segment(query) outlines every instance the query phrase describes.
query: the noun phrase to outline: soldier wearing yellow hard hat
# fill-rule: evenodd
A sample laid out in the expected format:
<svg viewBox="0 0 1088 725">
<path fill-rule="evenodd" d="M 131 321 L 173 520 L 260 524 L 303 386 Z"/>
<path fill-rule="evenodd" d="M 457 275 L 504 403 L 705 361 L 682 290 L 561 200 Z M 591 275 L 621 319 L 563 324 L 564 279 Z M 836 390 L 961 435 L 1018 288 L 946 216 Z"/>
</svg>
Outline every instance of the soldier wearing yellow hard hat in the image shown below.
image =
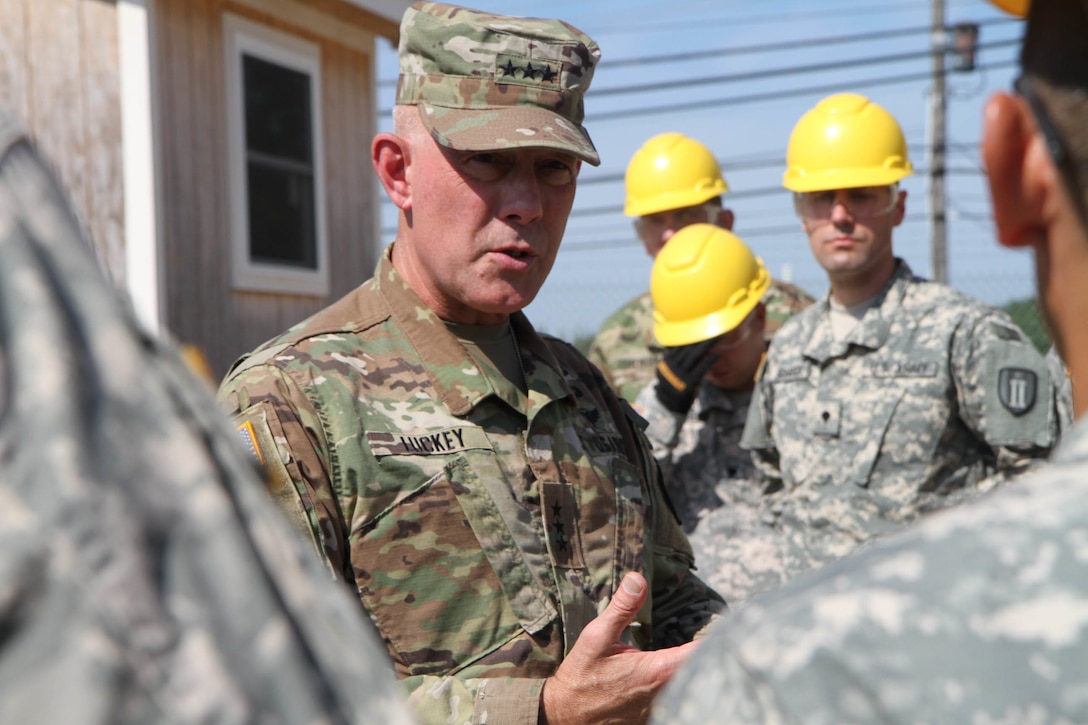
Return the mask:
<svg viewBox="0 0 1088 725">
<path fill-rule="evenodd" d="M 651 277 L 654 336 L 665 349 L 652 382 L 638 396 L 634 405 L 648 421 L 647 433 L 663 472 L 666 487 L 686 530 L 691 533 L 703 517 L 718 508 L 728 508 L 733 516 L 755 515 L 760 492 L 747 484 L 752 475 L 751 457 L 739 446 L 754 382 L 765 348 L 763 334 L 766 324 L 765 295 L 772 281 L 764 265 L 738 237 L 714 224 L 692 224 L 677 232 L 654 261 Z"/>
<path fill-rule="evenodd" d="M 794 571 L 835 560 L 869 540 L 934 510 L 953 505 L 1002 483 L 1046 457 L 1057 436 L 1053 392 L 1045 359 L 1004 311 L 917 275 L 893 250 L 893 232 L 905 219 L 907 194 L 898 183 L 914 171 L 899 123 L 883 106 L 860 94 L 842 93 L 823 98 L 799 118 L 788 141 L 783 184 L 790 192 L 811 252 L 827 273 L 830 287 L 824 299 L 795 316 L 777 332 L 759 377 L 742 444 L 751 451 L 763 486 L 775 490 L 775 525 L 805 559 Z"/>
<path fill-rule="evenodd" d="M 707 636 L 655 703 L 651 725 L 790 723 L 1088 723 L 1085 677 L 1088 649 L 1088 579 L 1085 575 L 1085 545 L 1088 514 L 1088 402 L 1083 395 L 1076 405 L 1080 418 L 1044 466 L 999 490 L 912 526 L 735 613 Z M 981 147 L 1000 245 L 1032 249 L 1041 299 L 1051 331 L 1076 380 L 1088 378 L 1088 287 L 1088 42 L 1088 0 L 1032 0 L 1021 58 L 1022 74 L 1013 92 L 996 93 L 985 106 Z"/>
<path fill-rule="evenodd" d="M 723 206 L 722 195 L 730 191 L 717 160 L 705 145 L 683 134 L 668 131 L 650 138 L 631 157 L 625 173 L 625 214 L 633 218 L 635 231 L 647 254 L 654 259 L 676 233 L 690 224 L 709 223 L 730 231 L 734 226 L 734 213 Z M 621 396 L 631 400 L 654 378 L 654 366 L 661 359 L 662 347 L 653 337 L 652 302 L 648 291 L 628 302 L 603 322 L 590 348 L 589 357 L 601 370 L 609 382 Z M 769 320 L 767 330 L 772 333 L 785 319 L 812 302 L 812 297 L 792 284 L 772 280 L 766 299 Z"/>
</svg>

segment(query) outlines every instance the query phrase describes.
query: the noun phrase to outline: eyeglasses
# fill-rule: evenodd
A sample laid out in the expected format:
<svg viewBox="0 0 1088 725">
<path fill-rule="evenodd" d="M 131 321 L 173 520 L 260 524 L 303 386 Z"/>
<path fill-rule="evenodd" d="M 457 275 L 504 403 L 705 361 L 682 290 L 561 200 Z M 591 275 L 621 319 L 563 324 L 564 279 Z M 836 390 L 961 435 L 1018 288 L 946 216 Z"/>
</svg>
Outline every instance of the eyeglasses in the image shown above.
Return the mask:
<svg viewBox="0 0 1088 725">
<path fill-rule="evenodd" d="M 1045 105 L 1028 78 L 1022 75 L 1016 78 L 1013 85 L 1015 92 L 1026 100 L 1034 115 L 1038 126 L 1043 135 L 1048 150 L 1055 164 L 1060 168 L 1069 162 L 1069 157 L 1064 140 L 1055 126 Z"/>
<path fill-rule="evenodd" d="M 1016 78 L 1013 85 L 1015 92 L 1026 100 L 1034 116 L 1052 160 L 1063 176 L 1070 194 L 1084 223 L 1088 226 L 1088 212 L 1082 195 L 1076 165 L 1063 136 L 1055 124 L 1045 104 L 1029 78 L 1022 75 Z"/>
<path fill-rule="evenodd" d="M 809 221 L 826 221 L 831 218 L 834 208 L 841 203 L 854 219 L 870 219 L 890 213 L 894 210 L 898 202 L 897 183 L 886 186 L 866 187 L 794 193 L 795 210 L 800 217 Z"/>
</svg>

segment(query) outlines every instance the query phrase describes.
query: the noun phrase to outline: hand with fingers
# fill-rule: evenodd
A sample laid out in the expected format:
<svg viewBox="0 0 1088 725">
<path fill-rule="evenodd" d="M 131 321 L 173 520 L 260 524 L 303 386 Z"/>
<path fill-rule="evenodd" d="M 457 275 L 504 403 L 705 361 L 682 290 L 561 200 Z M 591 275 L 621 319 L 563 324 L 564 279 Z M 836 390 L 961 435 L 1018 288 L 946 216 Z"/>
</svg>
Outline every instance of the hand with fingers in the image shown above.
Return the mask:
<svg viewBox="0 0 1088 725">
<path fill-rule="evenodd" d="M 647 595 L 647 582 L 641 575 L 633 572 L 625 576 L 605 611 L 587 625 L 569 654 L 552 677 L 545 682 L 542 698 L 541 722 L 550 725 L 615 725 L 647 722 L 654 697 L 697 646 L 696 642 L 660 650 L 645 652 L 621 642 L 620 637 L 639 611 Z"/>
<path fill-rule="evenodd" d="M 686 345 L 667 347 L 663 359 L 658 363 L 656 375 L 657 380 L 656 391 L 657 398 L 666 409 L 677 414 L 685 415 L 691 408 L 703 377 L 720 356 L 712 350 L 719 338 L 715 337 L 710 339 Z"/>
</svg>

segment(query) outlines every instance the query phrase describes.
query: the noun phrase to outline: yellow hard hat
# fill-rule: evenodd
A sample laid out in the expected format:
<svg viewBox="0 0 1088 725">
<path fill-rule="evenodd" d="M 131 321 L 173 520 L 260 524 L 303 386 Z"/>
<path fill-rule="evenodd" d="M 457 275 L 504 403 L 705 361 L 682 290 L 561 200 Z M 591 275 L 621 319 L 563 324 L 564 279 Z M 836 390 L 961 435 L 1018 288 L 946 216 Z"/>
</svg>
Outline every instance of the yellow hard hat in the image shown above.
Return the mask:
<svg viewBox="0 0 1088 725">
<path fill-rule="evenodd" d="M 770 276 L 763 264 L 736 235 L 716 225 L 701 223 L 687 226 L 677 232 L 655 258 L 651 275 L 651 293 L 654 309 L 654 335 L 661 344 L 667 346 L 685 345 L 710 339 L 731 331 L 743 322 L 762 299 L 770 284 Z"/>
<path fill-rule="evenodd" d="M 826 97 L 801 117 L 791 133 L 787 151 L 787 168 L 783 177 L 783 186 L 797 192 L 889 185 L 914 172 L 908 157 L 905 139 L 898 123 L 883 107 L 858 94 L 844 93 Z"/>
<path fill-rule="evenodd" d="M 1031 0 L 991 0 L 991 2 L 999 8 L 1011 14 L 1023 18 L 1027 16 L 1031 4 Z"/>
<path fill-rule="evenodd" d="M 624 212 L 627 216 L 638 217 L 700 204 L 727 192 L 728 188 L 715 157 L 703 144 L 679 133 L 670 132 L 658 135 L 646 141 L 631 158 L 625 174 L 626 199 Z"/>
</svg>

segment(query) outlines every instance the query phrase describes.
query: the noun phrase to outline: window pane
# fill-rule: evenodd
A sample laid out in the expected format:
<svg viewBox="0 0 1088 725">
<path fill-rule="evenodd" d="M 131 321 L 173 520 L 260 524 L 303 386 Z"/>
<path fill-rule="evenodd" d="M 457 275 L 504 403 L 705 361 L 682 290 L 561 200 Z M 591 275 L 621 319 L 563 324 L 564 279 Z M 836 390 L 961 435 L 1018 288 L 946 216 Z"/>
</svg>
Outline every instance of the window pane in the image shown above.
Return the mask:
<svg viewBox="0 0 1088 725">
<path fill-rule="evenodd" d="M 243 55 L 246 144 L 249 150 L 290 159 L 308 164 L 312 161 L 312 140 L 310 94 L 310 77 L 304 73 L 248 55 Z"/>
<path fill-rule="evenodd" d="M 296 267 L 317 268 L 313 199 L 313 180 L 311 174 L 288 170 L 250 161 L 248 167 L 250 247 L 250 259 L 255 262 L 288 264 Z"/>
</svg>

